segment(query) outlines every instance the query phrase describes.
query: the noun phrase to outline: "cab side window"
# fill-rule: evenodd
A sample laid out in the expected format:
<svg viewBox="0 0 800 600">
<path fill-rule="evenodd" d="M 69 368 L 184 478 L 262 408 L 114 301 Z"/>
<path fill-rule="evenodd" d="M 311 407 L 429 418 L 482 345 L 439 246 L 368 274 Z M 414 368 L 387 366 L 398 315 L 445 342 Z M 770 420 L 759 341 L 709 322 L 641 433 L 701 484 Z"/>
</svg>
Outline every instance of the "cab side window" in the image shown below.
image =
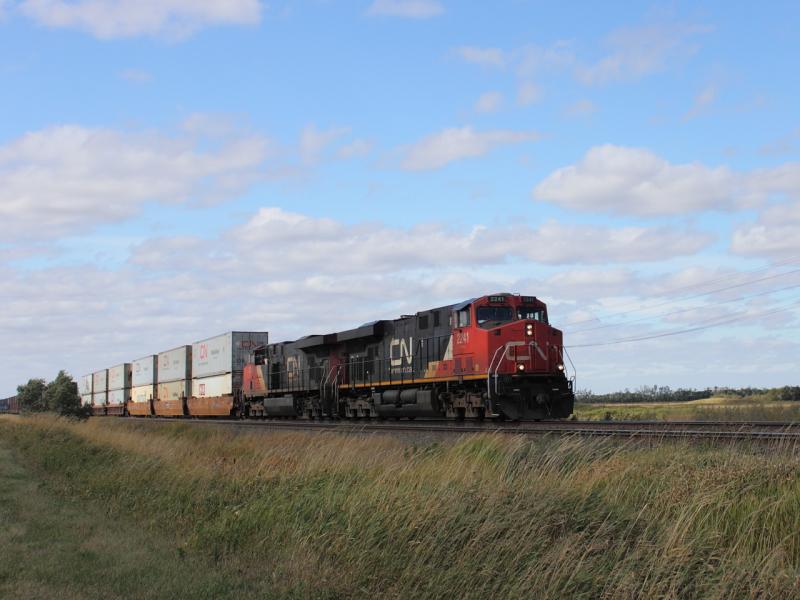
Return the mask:
<svg viewBox="0 0 800 600">
<path fill-rule="evenodd" d="M 470 313 L 469 308 L 462 310 L 458 311 L 457 316 L 457 327 L 466 327 L 470 326 Z"/>
</svg>

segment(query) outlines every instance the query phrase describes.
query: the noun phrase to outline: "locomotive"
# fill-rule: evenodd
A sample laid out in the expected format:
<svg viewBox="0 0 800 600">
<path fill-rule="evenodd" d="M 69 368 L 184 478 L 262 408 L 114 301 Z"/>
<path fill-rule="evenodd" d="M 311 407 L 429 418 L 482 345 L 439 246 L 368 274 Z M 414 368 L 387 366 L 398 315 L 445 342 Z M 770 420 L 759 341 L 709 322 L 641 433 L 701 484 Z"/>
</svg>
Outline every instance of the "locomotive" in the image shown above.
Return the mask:
<svg viewBox="0 0 800 600">
<path fill-rule="evenodd" d="M 254 349 L 244 369 L 236 410 L 245 417 L 363 418 L 413 418 L 422 417 L 528 420 L 566 418 L 572 413 L 574 404 L 573 381 L 566 376 L 562 332 L 549 324 L 546 305 L 536 297 L 507 293 L 497 293 L 392 319 L 375 321 L 350 330 L 322 335 L 311 335 L 292 341 L 265 344 Z"/>
</svg>

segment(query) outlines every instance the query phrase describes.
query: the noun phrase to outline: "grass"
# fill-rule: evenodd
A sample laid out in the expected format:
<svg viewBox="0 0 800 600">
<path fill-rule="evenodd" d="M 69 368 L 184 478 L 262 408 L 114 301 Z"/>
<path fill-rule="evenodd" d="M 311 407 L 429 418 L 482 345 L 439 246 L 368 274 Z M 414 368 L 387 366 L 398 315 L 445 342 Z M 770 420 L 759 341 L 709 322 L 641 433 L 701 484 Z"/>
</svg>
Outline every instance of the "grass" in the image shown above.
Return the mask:
<svg viewBox="0 0 800 600">
<path fill-rule="evenodd" d="M 489 435 L 466 437 L 447 443 L 418 445 L 392 437 L 361 437 L 324 433 L 239 434 L 183 424 L 146 425 L 117 419 L 95 419 L 85 423 L 39 418 L 0 421 L 0 443 L 5 449 L 10 478 L 20 482 L 3 525 L 1 540 L 16 539 L 10 551 L 4 542 L 0 594 L 11 595 L 26 586 L 45 585 L 43 597 L 78 595 L 83 586 L 123 597 L 174 597 L 176 586 L 197 597 L 398 598 L 640 598 L 783 598 L 800 596 L 800 448 L 739 445 L 722 447 L 666 443 L 653 447 L 571 437 L 530 440 Z M 120 559 L 107 561 L 92 579 L 90 567 L 65 570 L 54 581 L 45 578 L 79 543 L 87 526 L 102 540 L 115 536 Z M 46 545 L 26 550 L 36 539 L 27 527 L 43 510 L 27 513 L 22 500 L 35 490 L 42 508 L 59 505 L 67 512 L 52 515 L 50 529 L 68 541 L 61 551 Z M 152 557 L 149 567 L 137 572 L 125 552 Z M 21 551 L 26 565 L 23 575 L 12 565 Z M 199 573 L 197 581 L 183 579 L 186 571 Z"/>
<path fill-rule="evenodd" d="M 657 420 L 680 421 L 763 421 L 800 422 L 800 402 L 779 402 L 750 397 L 713 397 L 706 399 L 684 402 L 584 404 L 576 404 L 575 415 L 579 420 Z"/>
</svg>

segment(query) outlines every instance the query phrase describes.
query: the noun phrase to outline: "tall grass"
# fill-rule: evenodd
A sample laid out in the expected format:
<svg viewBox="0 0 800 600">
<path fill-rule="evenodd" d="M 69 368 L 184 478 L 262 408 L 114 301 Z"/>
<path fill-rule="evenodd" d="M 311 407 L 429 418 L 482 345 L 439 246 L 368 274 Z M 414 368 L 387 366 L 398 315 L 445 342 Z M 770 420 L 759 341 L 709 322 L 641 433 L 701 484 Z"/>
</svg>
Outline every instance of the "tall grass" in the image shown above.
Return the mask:
<svg viewBox="0 0 800 600">
<path fill-rule="evenodd" d="M 457 442 L 416 444 L 403 439 L 319 433 L 238 434 L 176 424 L 157 426 L 98 419 L 80 424 L 43 418 L 0 423 L 0 435 L 9 437 L 27 463 L 58 483 L 63 494 L 84 499 L 88 510 L 100 510 L 140 521 L 144 527 L 175 534 L 177 552 L 206 555 L 226 568 L 234 564 L 244 578 L 265 582 L 275 594 L 301 597 L 464 598 L 788 597 L 800 595 L 800 451 L 792 446 L 701 446 L 666 442 L 653 448 L 614 441 L 566 437 L 535 440 L 486 435 L 460 438 Z"/>
</svg>

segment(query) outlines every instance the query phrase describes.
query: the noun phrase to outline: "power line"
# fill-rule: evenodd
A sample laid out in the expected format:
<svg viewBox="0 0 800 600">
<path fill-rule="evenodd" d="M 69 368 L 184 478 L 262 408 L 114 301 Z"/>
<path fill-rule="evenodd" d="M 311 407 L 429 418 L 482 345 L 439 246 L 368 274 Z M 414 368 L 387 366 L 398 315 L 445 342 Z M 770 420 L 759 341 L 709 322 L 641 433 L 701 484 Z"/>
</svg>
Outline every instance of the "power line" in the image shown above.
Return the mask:
<svg viewBox="0 0 800 600">
<path fill-rule="evenodd" d="M 684 329 L 664 332 L 643 336 L 625 338 L 621 338 L 604 342 L 566 346 L 569 349 L 604 346 L 654 339 L 671 336 L 684 334 L 707 329 L 744 319 L 759 318 L 776 314 L 792 309 L 795 305 L 800 304 L 800 299 L 796 299 L 791 305 L 768 311 L 747 315 L 738 315 L 734 317 L 728 317 L 720 320 L 716 318 L 715 322 L 703 321 L 699 321 L 706 324 Z"/>
<path fill-rule="evenodd" d="M 621 323 L 611 323 L 589 328 L 581 329 L 571 332 L 572 335 L 614 327 L 640 322 L 651 319 L 658 319 L 695 310 L 709 306 L 716 306 L 733 302 L 737 302 L 767 295 L 775 294 L 800 287 L 800 283 L 774 290 L 769 290 L 755 294 L 746 295 L 731 299 L 714 302 L 710 302 L 701 307 L 691 307 L 655 315 L 648 315 L 635 319 L 628 320 Z"/>
<path fill-rule="evenodd" d="M 800 268 L 788 271 L 728 286 L 717 288 L 696 294 L 686 296 L 682 296 L 646 307 L 640 307 L 636 309 L 616 312 L 606 316 L 606 318 L 611 318 L 637 312 L 640 312 L 672 304 L 678 300 L 688 300 L 705 296 L 712 294 L 730 290 L 793 274 L 800 273 Z M 565 329 L 572 325 L 591 322 L 599 320 L 598 318 L 591 318 L 572 322 L 565 325 Z"/>
</svg>

